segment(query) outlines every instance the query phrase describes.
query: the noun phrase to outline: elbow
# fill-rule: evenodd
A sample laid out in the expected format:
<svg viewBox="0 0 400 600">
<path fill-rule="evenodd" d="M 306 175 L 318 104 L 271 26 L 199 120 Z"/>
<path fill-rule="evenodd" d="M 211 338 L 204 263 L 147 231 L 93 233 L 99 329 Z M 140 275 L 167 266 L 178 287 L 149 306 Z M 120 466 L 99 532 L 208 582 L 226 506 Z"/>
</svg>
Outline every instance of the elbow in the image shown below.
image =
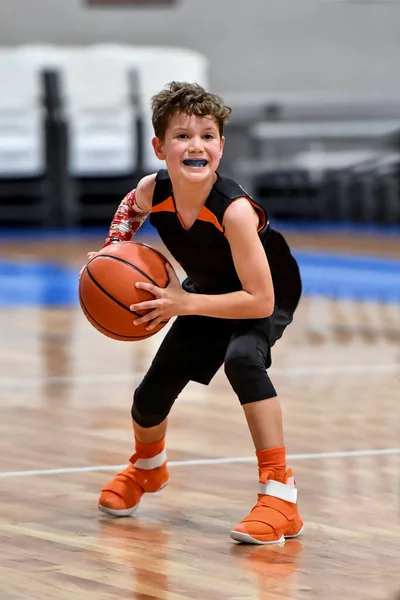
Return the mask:
<svg viewBox="0 0 400 600">
<path fill-rule="evenodd" d="M 256 313 L 255 318 L 266 318 L 271 316 L 274 310 L 274 299 L 269 296 L 264 296 L 257 299 L 256 304 Z"/>
<path fill-rule="evenodd" d="M 274 308 L 272 305 L 267 308 L 268 307 L 264 307 L 264 310 L 262 310 L 257 318 L 266 318 L 270 317 L 273 313 Z"/>
</svg>

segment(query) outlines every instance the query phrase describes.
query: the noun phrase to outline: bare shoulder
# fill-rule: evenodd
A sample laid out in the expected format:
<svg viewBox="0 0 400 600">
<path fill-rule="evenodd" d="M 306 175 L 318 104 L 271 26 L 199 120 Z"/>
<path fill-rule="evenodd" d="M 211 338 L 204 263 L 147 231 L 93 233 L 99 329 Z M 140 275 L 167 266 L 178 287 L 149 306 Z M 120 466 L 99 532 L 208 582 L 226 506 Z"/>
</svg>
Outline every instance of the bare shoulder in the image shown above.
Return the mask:
<svg viewBox="0 0 400 600">
<path fill-rule="evenodd" d="M 153 173 L 155 174 L 148 175 L 142 178 L 139 182 L 136 188 L 136 203 L 138 207 L 144 211 L 150 211 L 152 206 L 152 202 L 155 186 L 157 173 Z"/>
<path fill-rule="evenodd" d="M 242 225 L 246 223 L 258 225 L 259 218 L 256 212 L 250 202 L 246 197 L 240 197 L 230 204 L 226 210 L 224 216 L 224 226 L 230 228 L 238 225 Z"/>
</svg>

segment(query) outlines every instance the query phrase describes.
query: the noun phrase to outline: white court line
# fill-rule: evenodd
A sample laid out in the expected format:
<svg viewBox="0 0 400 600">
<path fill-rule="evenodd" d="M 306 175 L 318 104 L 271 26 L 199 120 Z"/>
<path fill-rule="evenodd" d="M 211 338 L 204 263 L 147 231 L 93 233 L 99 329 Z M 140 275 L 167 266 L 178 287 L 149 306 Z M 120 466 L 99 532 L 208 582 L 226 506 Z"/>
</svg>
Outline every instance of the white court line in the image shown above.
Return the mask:
<svg viewBox="0 0 400 600">
<path fill-rule="evenodd" d="M 22 377 L 4 378 L 0 378 L 0 388 L 23 388 L 36 386 L 53 384 L 57 385 L 68 384 L 87 385 L 99 383 L 105 383 L 128 382 L 135 378 L 144 376 L 146 372 L 134 372 L 122 374 L 89 374 L 65 376 L 20 378 Z M 278 368 L 271 367 L 270 372 L 271 376 L 302 377 L 313 375 L 334 375 L 338 373 L 350 375 L 356 375 L 360 373 L 368 374 L 385 373 L 400 373 L 400 363 L 385 363 L 381 364 L 354 364 L 314 365 L 305 365 L 296 367 Z"/>
<path fill-rule="evenodd" d="M 288 460 L 303 460 L 333 458 L 359 457 L 387 455 L 400 455 L 400 448 L 394 448 L 392 449 L 377 449 L 350 451 L 334 452 L 328 452 L 286 455 Z M 0 472 L 0 478 L 15 477 L 21 477 L 39 475 L 56 475 L 76 473 L 103 471 L 113 471 L 126 468 L 127 464 L 122 465 L 117 465 L 95 466 L 70 468 L 50 469 L 7 472 Z M 178 461 L 168 461 L 168 467 L 189 466 L 198 466 L 218 464 L 251 463 L 256 461 L 255 457 L 230 457 L 226 458 L 202 459 Z"/>
</svg>

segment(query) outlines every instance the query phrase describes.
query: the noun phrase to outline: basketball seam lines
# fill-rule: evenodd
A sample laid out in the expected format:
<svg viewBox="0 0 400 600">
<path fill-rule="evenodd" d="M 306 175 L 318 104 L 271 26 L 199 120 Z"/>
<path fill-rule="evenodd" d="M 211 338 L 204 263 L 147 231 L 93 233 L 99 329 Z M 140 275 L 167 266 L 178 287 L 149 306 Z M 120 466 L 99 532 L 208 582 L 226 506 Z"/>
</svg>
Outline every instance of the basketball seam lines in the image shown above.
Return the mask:
<svg viewBox="0 0 400 600">
<path fill-rule="evenodd" d="M 106 257 L 113 259 L 114 259 L 125 264 L 134 269 L 149 280 L 151 283 L 157 287 L 161 287 L 156 283 L 158 282 L 155 281 L 143 271 L 141 269 L 125 260 L 115 256 L 111 255 L 102 254 L 98 257 Z M 97 258 L 97 257 L 94 257 L 94 259 Z"/>
<path fill-rule="evenodd" d="M 81 293 L 79 291 L 79 298 L 81 305 L 83 308 L 94 322 L 102 329 L 116 336 L 135 340 L 138 340 L 145 339 L 141 336 L 132 336 L 124 335 L 122 336 L 116 332 L 113 331 L 106 328 L 102 325 L 91 315 L 82 299 Z"/>
<path fill-rule="evenodd" d="M 121 302 L 115 298 L 100 285 L 95 279 L 91 273 L 87 264 L 86 269 L 88 274 L 93 283 L 108 297 L 111 299 L 121 307 L 132 314 L 133 314 L 138 317 L 144 316 L 139 313 L 130 310 L 130 308 L 126 306 Z"/>
</svg>

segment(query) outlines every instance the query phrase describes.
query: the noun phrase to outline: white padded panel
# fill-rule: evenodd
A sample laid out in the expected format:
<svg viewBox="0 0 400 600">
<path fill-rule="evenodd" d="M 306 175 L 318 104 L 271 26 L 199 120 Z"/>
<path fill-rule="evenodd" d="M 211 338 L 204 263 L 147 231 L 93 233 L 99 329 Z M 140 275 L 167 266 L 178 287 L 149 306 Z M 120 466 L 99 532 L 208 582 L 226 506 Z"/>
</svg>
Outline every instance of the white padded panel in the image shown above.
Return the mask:
<svg viewBox="0 0 400 600">
<path fill-rule="evenodd" d="M 90 48 L 73 54 L 69 56 L 67 63 L 61 74 L 65 100 L 71 110 L 79 109 L 108 108 L 115 107 L 122 108 L 127 106 L 130 102 L 129 70 L 126 61 L 119 59 L 113 54 L 93 52 Z"/>
<path fill-rule="evenodd" d="M 71 56 L 77 54 L 81 51 L 81 47 L 77 46 L 61 46 L 49 44 L 26 44 L 18 47 L 17 50 L 20 56 L 32 67 L 38 72 L 45 70 L 59 70 L 65 68 Z"/>
<path fill-rule="evenodd" d="M 134 127 L 134 112 L 129 108 L 121 110 L 106 110 L 74 112 L 70 114 L 70 170 L 74 175 L 91 177 L 100 176 L 122 176 L 131 174 L 137 168 L 137 142 Z"/>
<path fill-rule="evenodd" d="M 137 168 L 137 146 L 136 131 L 134 123 L 136 114 L 135 108 L 131 104 L 131 93 L 129 81 L 129 66 L 121 53 L 97 51 L 94 46 L 76 48 L 64 55 L 59 63 L 61 90 L 70 133 L 69 166 L 71 174 L 83 176 L 117 176 L 131 174 Z"/>
<path fill-rule="evenodd" d="M 23 178 L 40 176 L 45 171 L 45 155 L 44 140 L 42 134 L 42 124 L 41 115 L 39 111 L 28 116 L 22 116 L 17 119 L 14 115 L 13 119 L 6 117 L 7 123 L 4 119 L 5 115 L 0 110 L 0 176 L 5 177 L 18 177 Z"/>
<path fill-rule="evenodd" d="M 40 95 L 39 79 L 35 71 L 24 59 L 18 52 L 12 49 L 8 50 L 1 49 L 0 54 L 0 109 L 6 108 L 19 109 L 29 108 L 37 105 L 39 101 Z"/>
<path fill-rule="evenodd" d="M 42 126 L 42 112 L 40 104 L 40 83 L 36 71 L 19 54 L 14 48 L 6 49 L 0 48 L 0 177 L 28 177 L 41 175 L 44 170 L 44 140 Z"/>
</svg>

